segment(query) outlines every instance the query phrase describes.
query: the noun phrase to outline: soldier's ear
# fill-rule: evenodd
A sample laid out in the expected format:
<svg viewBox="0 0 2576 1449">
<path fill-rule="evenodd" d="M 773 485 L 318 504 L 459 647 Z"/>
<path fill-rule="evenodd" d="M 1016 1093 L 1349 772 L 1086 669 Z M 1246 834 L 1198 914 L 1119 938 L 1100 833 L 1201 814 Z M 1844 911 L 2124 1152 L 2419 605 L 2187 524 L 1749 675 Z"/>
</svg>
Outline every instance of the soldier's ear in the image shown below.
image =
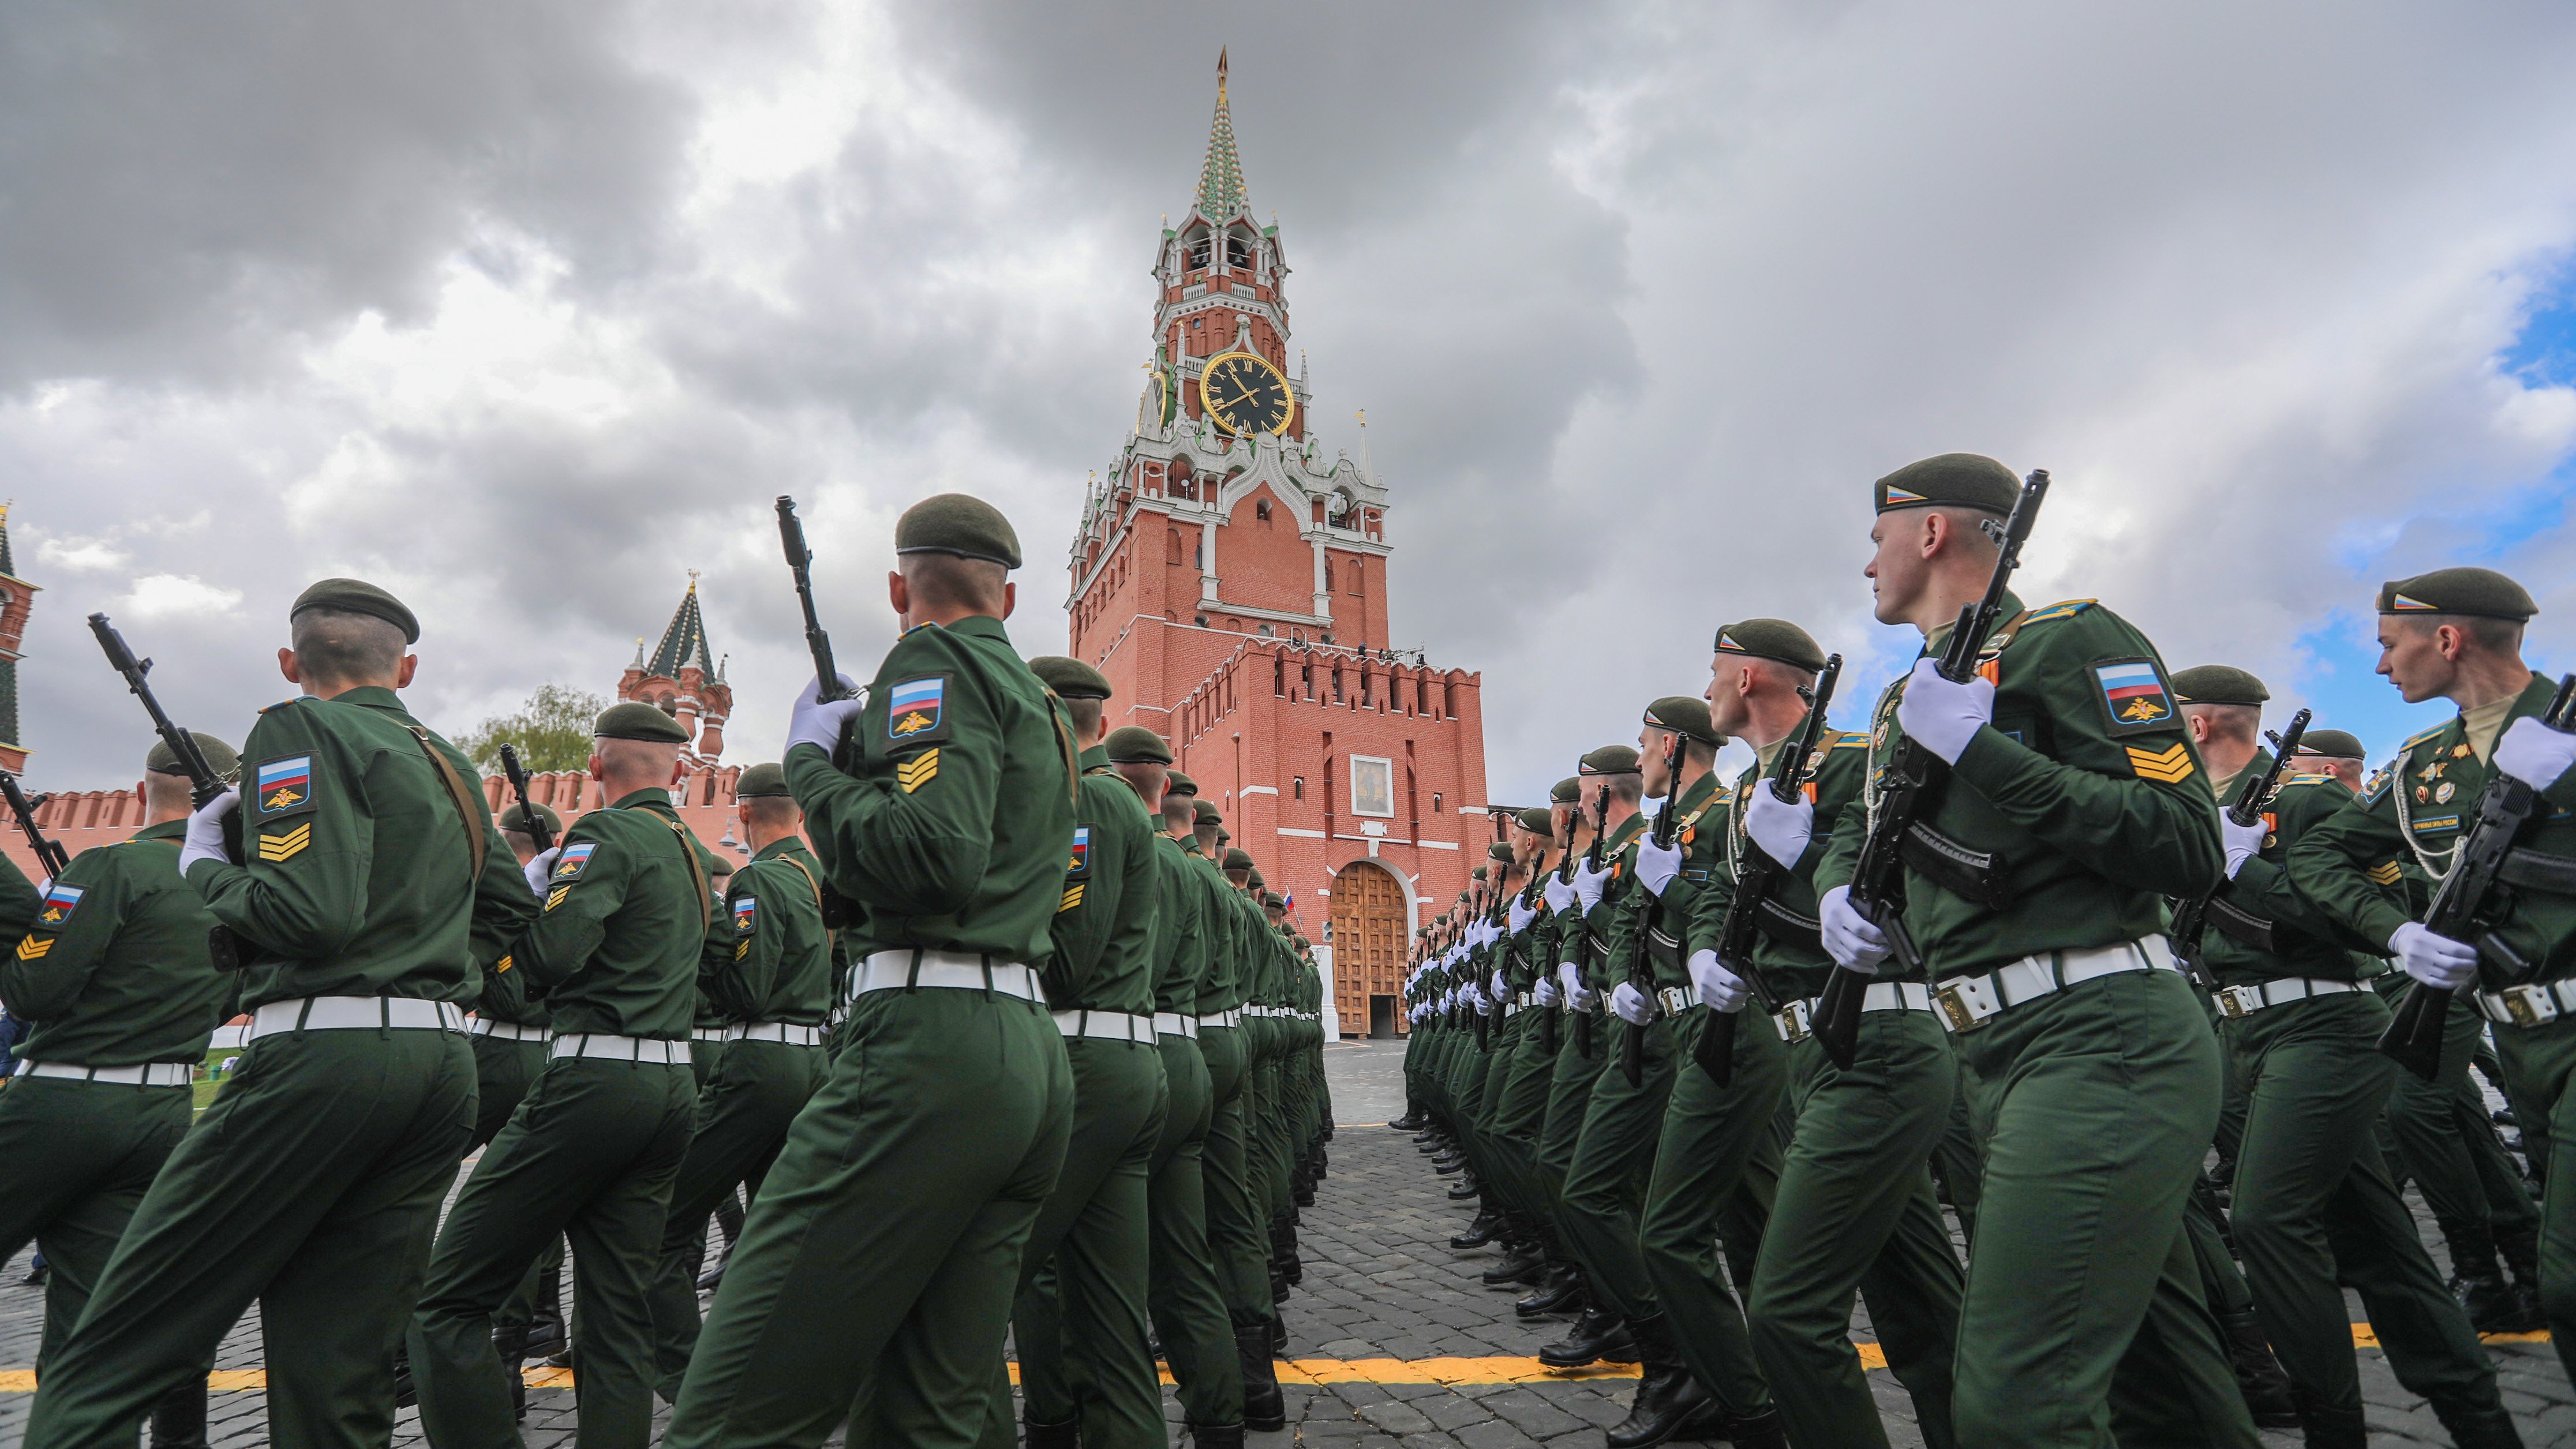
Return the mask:
<svg viewBox="0 0 2576 1449">
<path fill-rule="evenodd" d="M 1008 619 L 1014 611 L 1016 602 L 1016 584 L 1006 581 L 1003 591 L 1003 599 L 1001 613 L 1001 618 Z"/>
<path fill-rule="evenodd" d="M 899 569 L 888 573 L 889 602 L 892 608 L 908 625 L 909 605 L 909 584 Z"/>
<path fill-rule="evenodd" d="M 396 688 L 408 688 L 413 681 L 418 663 L 417 655 L 407 654 L 403 655 L 398 666 Z"/>
<path fill-rule="evenodd" d="M 302 684 L 298 662 L 293 650 L 288 647 L 280 647 L 278 651 L 278 661 L 281 674 L 289 683 Z"/>
</svg>

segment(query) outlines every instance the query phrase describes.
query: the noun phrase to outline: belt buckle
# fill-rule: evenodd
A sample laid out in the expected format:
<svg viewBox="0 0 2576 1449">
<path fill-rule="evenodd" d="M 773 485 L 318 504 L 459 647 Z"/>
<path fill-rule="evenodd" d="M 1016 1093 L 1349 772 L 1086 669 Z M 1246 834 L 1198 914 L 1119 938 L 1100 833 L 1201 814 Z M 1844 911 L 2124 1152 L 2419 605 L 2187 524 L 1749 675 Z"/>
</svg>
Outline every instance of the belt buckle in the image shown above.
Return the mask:
<svg viewBox="0 0 2576 1449">
<path fill-rule="evenodd" d="M 2545 1024 L 2560 1015 L 2558 1004 L 2536 988 L 2526 985 L 2507 987 L 2501 994 L 2508 1015 L 2516 1026 L 2529 1027 Z"/>
<path fill-rule="evenodd" d="M 1774 1015 L 1781 1029 L 1784 1042 L 1792 1044 L 1805 1040 L 1811 1034 L 1809 1003 L 1803 999 L 1795 999 Z"/>
<path fill-rule="evenodd" d="M 2249 989 L 2235 986 L 2223 986 L 2216 995 L 2216 1003 L 2223 1016 L 2232 1019 L 2241 1019 L 2250 1014 L 2251 1008 L 2247 1006 L 2244 998 Z M 2252 992 L 2259 997 L 2259 988 L 2251 988 Z"/>
<path fill-rule="evenodd" d="M 1942 985 L 1932 992 L 1932 1000 L 1939 1007 L 1950 1030 L 1955 1034 L 1964 1034 L 1981 1028 L 2002 1008 L 1989 977 L 1968 977 Z"/>
</svg>

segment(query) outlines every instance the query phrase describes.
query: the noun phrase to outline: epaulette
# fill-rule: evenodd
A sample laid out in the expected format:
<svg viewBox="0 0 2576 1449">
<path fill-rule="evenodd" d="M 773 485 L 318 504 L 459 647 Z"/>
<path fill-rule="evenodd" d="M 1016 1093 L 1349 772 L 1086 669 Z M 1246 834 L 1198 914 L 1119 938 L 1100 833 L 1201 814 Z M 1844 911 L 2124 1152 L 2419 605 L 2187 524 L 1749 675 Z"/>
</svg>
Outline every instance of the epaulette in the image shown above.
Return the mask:
<svg viewBox="0 0 2576 1449">
<path fill-rule="evenodd" d="M 1861 732 L 1853 732 L 1837 740 L 1830 748 L 1837 749 L 1868 749 L 1870 742 L 1869 735 Z"/>
<path fill-rule="evenodd" d="M 2058 602 L 2033 611 L 2023 620 L 2024 626 L 2070 617 L 2096 605 L 2098 601 L 2090 598 Z"/>
<path fill-rule="evenodd" d="M 285 708 L 298 704 L 310 696 L 298 696 L 260 709 L 259 714 L 264 715 L 273 710 Z"/>
<path fill-rule="evenodd" d="M 2450 728 L 2450 720 L 2408 738 L 2401 747 L 2401 753 L 2409 752 L 2417 745 L 2428 741 L 2441 734 Z"/>
</svg>

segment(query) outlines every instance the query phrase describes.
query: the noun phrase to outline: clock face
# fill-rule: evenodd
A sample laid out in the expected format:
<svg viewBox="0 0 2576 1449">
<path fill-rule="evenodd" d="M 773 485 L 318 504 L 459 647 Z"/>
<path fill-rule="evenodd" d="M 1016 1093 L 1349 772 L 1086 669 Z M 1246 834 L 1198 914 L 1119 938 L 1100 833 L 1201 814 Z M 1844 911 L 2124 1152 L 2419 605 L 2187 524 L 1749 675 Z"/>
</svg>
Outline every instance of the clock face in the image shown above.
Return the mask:
<svg viewBox="0 0 2576 1449">
<path fill-rule="evenodd" d="M 1201 401 L 1205 412 L 1227 431 L 1239 435 L 1284 433 L 1294 417 L 1295 403 L 1285 376 L 1268 361 L 1252 353 L 1234 352 L 1211 358 L 1201 376 Z"/>
</svg>

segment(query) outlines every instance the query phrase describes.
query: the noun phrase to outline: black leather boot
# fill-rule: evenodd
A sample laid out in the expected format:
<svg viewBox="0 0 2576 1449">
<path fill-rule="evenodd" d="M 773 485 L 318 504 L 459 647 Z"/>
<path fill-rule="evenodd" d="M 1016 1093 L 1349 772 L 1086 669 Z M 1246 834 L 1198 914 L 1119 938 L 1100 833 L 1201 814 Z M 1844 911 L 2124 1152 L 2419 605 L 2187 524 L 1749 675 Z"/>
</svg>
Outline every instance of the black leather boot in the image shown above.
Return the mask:
<svg viewBox="0 0 2576 1449">
<path fill-rule="evenodd" d="M 695 1280 L 696 1290 L 702 1292 L 712 1292 L 719 1286 L 729 1266 L 735 1244 L 729 1241 L 724 1247 L 715 1264 Z"/>
<path fill-rule="evenodd" d="M 1506 1288 L 1522 1285 L 1539 1285 L 1546 1266 L 1544 1257 L 1534 1240 L 1512 1247 L 1501 1261 L 1481 1275 L 1481 1280 L 1487 1287 Z"/>
<path fill-rule="evenodd" d="M 1043 1423 L 1033 1420 L 1024 1419 L 1025 1449 L 1078 1449 L 1078 1421 L 1070 1420 L 1059 1423 Z"/>
<path fill-rule="evenodd" d="M 525 1351 L 528 1356 L 544 1359 L 563 1355 L 568 1348 L 566 1323 L 561 1310 L 561 1276 L 559 1264 L 555 1272 L 540 1275 L 532 1308 Z"/>
<path fill-rule="evenodd" d="M 1718 1429 L 1704 1437 L 1725 1439 L 1736 1449 L 1788 1449 L 1788 1441 L 1779 1411 L 1774 1407 L 1752 1417 L 1722 1415 Z M 1679 1437 L 1693 1437 L 1687 1427 Z"/>
<path fill-rule="evenodd" d="M 2266 1428 L 2299 1428 L 2299 1411 L 2289 1383 L 2251 1308 L 2219 1315 L 2240 1390 L 2256 1424 Z"/>
<path fill-rule="evenodd" d="M 1245 1426 L 1240 1422 L 1228 1425 L 1202 1425 L 1188 1422 L 1185 1426 L 1197 1449 L 1243 1449 Z"/>
<path fill-rule="evenodd" d="M 192 1375 L 191 1380 L 171 1390 L 155 1402 L 150 1417 L 150 1449 L 208 1449 L 207 1424 L 207 1384 L 201 1376 Z"/>
<path fill-rule="evenodd" d="M 2476 1330 L 2480 1333 L 2532 1332 L 2541 1326 L 2521 1295 L 2516 1292 L 2492 1258 L 2462 1265 L 2453 1278 L 2452 1288 Z"/>
<path fill-rule="evenodd" d="M 2450 1433 L 2459 1449 L 2523 1449 L 2523 1443 L 2510 1417 L 2500 1403 L 2470 1404 L 2437 1402 L 2433 1406 L 2437 1418 Z"/>
<path fill-rule="evenodd" d="M 1582 1367 L 1598 1361 L 1638 1362 L 1638 1349 L 1623 1318 L 1598 1305 L 1587 1309 L 1564 1339 L 1541 1348 L 1537 1356 L 1545 1366 L 1563 1368 Z"/>
<path fill-rule="evenodd" d="M 417 1406 L 416 1381 L 407 1358 L 407 1346 L 398 1346 L 395 1353 L 393 1376 L 395 1395 L 395 1407 L 399 1409 Z"/>
<path fill-rule="evenodd" d="M 1271 1239 L 1273 1261 L 1285 1282 L 1292 1287 L 1302 1282 L 1302 1267 L 1294 1224 L 1291 1220 L 1283 1219 L 1273 1223 Z"/>
<path fill-rule="evenodd" d="M 1465 1201 L 1479 1197 L 1481 1193 L 1481 1186 L 1471 1174 L 1451 1186 L 1448 1195 L 1451 1201 Z"/>
<path fill-rule="evenodd" d="M 2531 1324 L 2531 1332 L 2547 1326 L 2539 1301 L 2538 1229 L 2535 1223 L 2496 1232 L 2495 1237 L 2501 1255 L 2509 1272 L 2524 1321 Z"/>
<path fill-rule="evenodd" d="M 509 1382 L 514 1415 L 517 1421 L 524 1422 L 526 1415 L 526 1387 L 523 1368 L 528 1330 L 525 1324 L 498 1327 L 493 1335 L 496 1353 Z"/>
<path fill-rule="evenodd" d="M 1515 1314 L 1522 1318 L 1536 1318 L 1580 1309 L 1584 1293 L 1584 1284 L 1580 1273 L 1571 1262 L 1559 1259 L 1552 1262 L 1545 1268 L 1535 1291 L 1514 1303 Z"/>
<path fill-rule="evenodd" d="M 2303 1390 L 2292 1389 L 2302 1428 L 2304 1449 L 2367 1449 L 2368 1438 L 2363 1411 L 2358 1408 L 2344 1409 L 2327 1407 Z"/>
<path fill-rule="evenodd" d="M 1418 1109 L 1409 1109 L 1405 1116 L 1387 1124 L 1391 1129 L 1401 1132 L 1412 1132 L 1420 1130 L 1422 1124 L 1419 1117 Z"/>
<path fill-rule="evenodd" d="M 1627 1419 L 1607 1431 L 1607 1449 L 1650 1449 L 1675 1437 L 1687 1421 L 1700 1414 L 1710 1400 L 1706 1391 L 1693 1378 L 1683 1362 L 1666 1316 L 1659 1314 L 1630 1320 L 1628 1326 L 1644 1369 Z"/>
<path fill-rule="evenodd" d="M 1239 1367 L 1243 1384 L 1245 1411 L 1243 1428 L 1257 1432 L 1275 1432 L 1285 1427 L 1284 1403 L 1272 1359 L 1270 1326 L 1264 1324 L 1235 1330 Z"/>
<path fill-rule="evenodd" d="M 1311 1176 L 1315 1181 L 1320 1182 L 1328 1177 L 1328 1152 L 1320 1141 L 1312 1150 Z M 1325 1140 L 1329 1140 L 1329 1128 Z"/>
<path fill-rule="evenodd" d="M 1470 1251 L 1487 1245 L 1493 1241 L 1504 1225 L 1502 1216 L 1490 1207 L 1485 1207 L 1467 1227 L 1449 1240 L 1449 1247 L 1459 1251 Z"/>
<path fill-rule="evenodd" d="M 1452 1175 L 1463 1171 L 1469 1166 L 1463 1152 L 1449 1155 L 1435 1157 L 1433 1164 L 1436 1173 L 1443 1175 Z"/>
</svg>

